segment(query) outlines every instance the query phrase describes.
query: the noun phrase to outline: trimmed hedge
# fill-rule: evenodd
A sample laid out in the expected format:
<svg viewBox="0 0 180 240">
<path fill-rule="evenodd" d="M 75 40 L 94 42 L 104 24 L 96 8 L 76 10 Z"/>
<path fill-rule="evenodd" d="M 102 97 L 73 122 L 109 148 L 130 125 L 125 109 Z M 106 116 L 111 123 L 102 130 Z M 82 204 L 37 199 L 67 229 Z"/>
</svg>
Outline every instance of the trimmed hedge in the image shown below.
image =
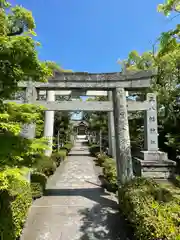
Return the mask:
<svg viewBox="0 0 180 240">
<path fill-rule="evenodd" d="M 103 165 L 107 158 L 107 155 L 103 153 L 97 153 L 96 156 L 96 162 L 97 162 L 99 166 L 103 166 Z"/>
<path fill-rule="evenodd" d="M 103 164 L 103 173 L 105 177 L 111 185 L 115 192 L 116 191 L 118 190 L 117 182 L 117 178 L 116 163 L 114 159 L 110 158 L 105 158 L 105 160 Z"/>
<path fill-rule="evenodd" d="M 60 149 L 59 152 L 54 152 L 51 157 L 54 162 L 55 162 L 57 167 L 61 165 L 59 164 L 66 158 L 67 154 L 67 150 L 65 149 Z"/>
<path fill-rule="evenodd" d="M 180 176 L 177 176 L 176 179 L 176 184 L 179 188 L 180 186 Z"/>
<path fill-rule="evenodd" d="M 48 157 L 43 155 L 39 155 L 38 157 L 37 155 L 36 162 L 33 166 L 33 167 L 37 173 L 38 172 L 45 174 L 48 177 L 52 175 L 55 172 L 56 168 L 56 164 L 51 157 Z"/>
<path fill-rule="evenodd" d="M 65 143 L 63 147 L 60 148 L 60 150 L 66 150 L 67 152 L 67 156 L 68 154 L 71 150 L 73 146 L 73 144 L 69 142 L 68 142 L 66 143 Z"/>
<path fill-rule="evenodd" d="M 96 154 L 100 152 L 100 146 L 96 144 L 92 144 L 94 145 L 91 145 L 89 149 L 91 156 L 95 157 L 96 155 Z"/>
<path fill-rule="evenodd" d="M 45 174 L 37 172 L 33 172 L 32 174 L 31 172 L 31 187 L 32 195 L 33 199 L 39 198 L 39 197 L 43 196 L 47 181 L 47 178 Z"/>
<path fill-rule="evenodd" d="M 113 191 L 117 191 L 118 190 L 117 183 L 117 176 L 116 165 L 116 161 L 114 159 L 110 158 L 106 155 L 104 153 L 100 154 L 101 153 L 97 154 L 96 162 L 97 162 L 99 166 L 103 167 L 103 173 L 104 177 L 110 184 Z"/>
<path fill-rule="evenodd" d="M 128 221 L 134 229 L 135 235 L 138 240 L 180 240 L 180 198 L 177 198 L 177 192 L 174 192 L 175 188 L 165 188 L 151 179 L 141 178 L 135 178 L 127 183 L 119 189 L 119 194 L 120 209 L 123 214 Z M 116 162 L 112 159 L 103 154 L 98 154 L 96 160 L 99 165 L 103 167 L 103 172 L 104 176 L 115 190 L 118 190 L 117 181 Z"/>
<path fill-rule="evenodd" d="M 135 178 L 129 182 L 119 189 L 120 207 L 121 211 L 131 224 L 134 228 L 137 239 L 142 240 L 153 240 L 157 239 L 174 240 L 180 240 L 180 200 L 174 195 L 172 191 L 164 188 L 151 179 L 139 178 Z"/>
<path fill-rule="evenodd" d="M 25 221 L 27 216 L 28 210 L 32 202 L 32 198 L 30 185 L 20 173 L 20 169 L 9 169 L 0 173 L 0 229 L 0 239 L 3 240 L 13 240 L 17 239 L 20 235 Z"/>
</svg>

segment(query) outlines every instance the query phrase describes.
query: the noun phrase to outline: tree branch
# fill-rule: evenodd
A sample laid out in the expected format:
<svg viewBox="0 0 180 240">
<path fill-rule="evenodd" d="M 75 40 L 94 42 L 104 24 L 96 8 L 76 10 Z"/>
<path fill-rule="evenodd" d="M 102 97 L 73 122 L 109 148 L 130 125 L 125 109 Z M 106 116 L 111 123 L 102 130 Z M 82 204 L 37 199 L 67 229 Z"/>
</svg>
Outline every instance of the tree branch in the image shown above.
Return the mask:
<svg viewBox="0 0 180 240">
<path fill-rule="evenodd" d="M 19 30 L 18 30 L 15 32 L 11 32 L 6 35 L 10 36 L 14 36 L 22 34 L 24 30 L 23 27 L 20 27 Z"/>
</svg>

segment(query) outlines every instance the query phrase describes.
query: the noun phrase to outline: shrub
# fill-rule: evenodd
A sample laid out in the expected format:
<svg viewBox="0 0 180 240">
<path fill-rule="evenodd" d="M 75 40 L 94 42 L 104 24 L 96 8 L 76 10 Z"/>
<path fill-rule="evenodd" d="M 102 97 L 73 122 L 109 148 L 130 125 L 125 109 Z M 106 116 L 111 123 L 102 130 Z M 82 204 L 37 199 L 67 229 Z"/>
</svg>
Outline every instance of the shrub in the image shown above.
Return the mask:
<svg viewBox="0 0 180 240">
<path fill-rule="evenodd" d="M 46 186 L 47 180 L 47 178 L 45 174 L 37 172 L 33 172 L 32 174 L 31 172 L 31 187 L 32 195 L 33 199 L 38 198 L 42 196 L 43 196 L 44 191 Z"/>
<path fill-rule="evenodd" d="M 169 190 L 164 188 L 151 179 L 139 178 L 135 178 L 127 183 L 119 189 L 119 194 L 120 208 L 123 213 L 132 225 L 134 228 L 137 239 L 141 240 L 150 240 L 161 239 L 176 240 L 180 239 L 180 200 Z"/>
<path fill-rule="evenodd" d="M 113 159 L 108 157 L 106 154 L 102 153 L 98 153 L 96 157 L 96 162 L 97 162 L 99 166 L 103 167 L 103 172 L 104 178 L 108 181 L 111 186 L 111 190 L 115 192 L 116 191 L 118 190 L 117 183 L 117 176 L 116 165 L 116 161 Z"/>
<path fill-rule="evenodd" d="M 69 153 L 73 146 L 72 143 L 69 142 L 65 144 L 64 145 L 62 148 L 62 149 L 66 149 L 67 151 L 67 153 Z"/>
<path fill-rule="evenodd" d="M 97 157 L 96 160 L 99 166 L 103 166 L 103 162 L 104 164 L 106 157 L 107 159 L 107 155 L 103 153 L 98 153 L 96 157 Z"/>
<path fill-rule="evenodd" d="M 109 182 L 114 190 L 117 190 L 117 177 L 116 164 L 115 160 L 106 156 L 104 159 L 104 161 L 102 165 L 103 167 L 103 172 L 104 176 Z"/>
<path fill-rule="evenodd" d="M 64 160 L 67 155 L 67 150 L 65 149 L 60 149 L 59 152 L 54 152 L 51 157 L 54 162 L 55 162 L 57 167 L 58 167 L 63 160 Z"/>
<path fill-rule="evenodd" d="M 91 155 L 95 157 L 98 152 L 99 154 L 100 150 L 100 146 L 96 144 L 94 144 L 90 146 L 89 150 Z"/>
<path fill-rule="evenodd" d="M 51 159 L 53 158 L 42 155 L 38 155 L 40 156 L 37 156 L 35 164 L 34 163 L 33 167 L 37 173 L 38 172 L 39 172 L 44 174 L 49 177 L 51 175 L 55 172 L 56 168 L 56 163 Z"/>
<path fill-rule="evenodd" d="M 30 185 L 25 179 L 22 175 L 19 169 L 9 169 L 0 173 L 0 182 L 4 181 L 4 184 L 0 186 L 0 239 L 5 240 L 13 240 L 17 239 L 20 235 L 28 212 L 28 210 L 32 202 L 32 198 Z"/>
<path fill-rule="evenodd" d="M 176 176 L 176 184 L 179 188 L 180 186 L 180 176 Z"/>
</svg>

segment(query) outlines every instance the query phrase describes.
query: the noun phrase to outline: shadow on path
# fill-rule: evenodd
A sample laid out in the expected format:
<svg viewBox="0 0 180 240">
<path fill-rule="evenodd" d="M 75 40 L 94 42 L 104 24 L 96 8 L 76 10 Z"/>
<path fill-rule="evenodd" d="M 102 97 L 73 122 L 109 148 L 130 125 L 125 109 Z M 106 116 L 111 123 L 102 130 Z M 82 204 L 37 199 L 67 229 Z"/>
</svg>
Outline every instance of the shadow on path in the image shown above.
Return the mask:
<svg viewBox="0 0 180 240">
<path fill-rule="evenodd" d="M 114 211 L 109 207 L 103 207 L 98 204 L 97 204 L 90 210 L 87 208 L 83 210 L 80 210 L 79 213 L 82 217 L 82 221 L 83 223 L 81 227 L 80 228 L 81 233 L 83 234 L 81 238 L 78 240 L 128 240 L 133 239 L 132 237 L 128 236 L 128 230 L 130 234 L 131 230 L 127 228 L 127 225 L 123 218 L 120 214 L 119 211 Z"/>
<path fill-rule="evenodd" d="M 133 240 L 133 236 L 128 236 L 128 232 L 131 233 L 132 231 L 127 225 L 126 221 L 124 219 L 121 215 L 119 211 L 117 202 L 111 199 L 110 200 L 111 195 L 100 188 L 87 188 L 79 189 L 81 188 L 73 189 L 47 189 L 46 195 L 51 196 L 81 196 L 90 200 L 94 202 L 92 209 L 87 207 L 83 209 L 78 210 L 78 214 L 81 218 L 81 222 L 80 231 L 82 235 L 78 240 Z"/>
<path fill-rule="evenodd" d="M 76 153 L 75 150 L 73 153 L 69 153 L 68 157 L 69 156 L 79 156 L 79 149 Z M 89 153 L 81 153 L 82 158 L 84 156 L 89 156 Z M 85 150 L 80 150 L 83 152 Z"/>
<path fill-rule="evenodd" d="M 117 209 L 118 207 L 117 203 L 114 201 L 104 197 L 110 197 L 110 194 L 106 193 L 103 188 L 99 188 L 95 187 L 97 188 L 89 188 L 65 189 L 46 189 L 45 196 L 68 196 L 66 197 L 75 196 L 81 196 L 88 199 L 93 201 L 102 205 L 109 206 L 113 207 Z"/>
</svg>

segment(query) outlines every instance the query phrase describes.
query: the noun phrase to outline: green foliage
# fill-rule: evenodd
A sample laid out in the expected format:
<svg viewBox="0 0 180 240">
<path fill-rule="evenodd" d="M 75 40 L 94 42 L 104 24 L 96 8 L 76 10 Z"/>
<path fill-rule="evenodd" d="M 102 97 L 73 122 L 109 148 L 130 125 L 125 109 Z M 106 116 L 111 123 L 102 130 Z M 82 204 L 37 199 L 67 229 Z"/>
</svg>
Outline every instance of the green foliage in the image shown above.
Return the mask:
<svg viewBox="0 0 180 240">
<path fill-rule="evenodd" d="M 60 157 L 65 158 L 67 154 L 67 151 L 62 149 L 61 150 L 60 149 L 58 153 L 57 151 L 57 155 Z"/>
<path fill-rule="evenodd" d="M 35 156 L 33 155 L 39 154 L 37 153 L 42 154 L 47 147 L 46 142 L 44 139 L 32 139 L 34 140 L 29 139 L 25 139 L 19 136 L 15 136 L 9 133 L 4 133 L 6 134 L 0 134 L 0 142 L 1 146 L 0 153 L 0 168 L 3 168 L 7 166 L 13 167 L 14 166 L 24 166 L 31 167 L 36 160 Z"/>
<path fill-rule="evenodd" d="M 159 142 L 159 148 L 168 153 L 170 159 L 177 159 L 178 162 L 180 148 L 179 143 L 179 138 L 180 134 L 179 130 L 180 114 L 180 107 L 179 102 L 180 88 L 176 86 L 180 85 L 179 71 L 180 55 L 179 42 L 176 29 L 161 34 L 160 38 L 158 40 L 159 46 L 156 52 L 153 51 L 144 53 L 141 55 L 134 51 L 131 52 L 128 57 L 123 63 L 127 70 L 143 70 L 155 68 L 157 69 L 157 76 L 153 80 L 150 89 L 146 90 L 149 92 L 153 92 L 157 94 L 158 110 L 158 120 Z M 143 115 L 139 112 L 131 113 L 129 118 L 131 138 L 133 147 L 134 148 L 138 147 L 141 148 L 143 147 Z M 138 98 L 144 100 L 143 96 L 136 92 L 137 93 L 130 93 Z"/>
<path fill-rule="evenodd" d="M 104 160 L 104 162 L 102 166 L 103 166 L 103 173 L 105 177 L 114 189 L 117 190 L 117 178 L 116 163 L 114 159 L 106 157 Z"/>
<path fill-rule="evenodd" d="M 89 149 L 91 156 L 94 156 L 95 157 L 98 152 L 99 154 L 100 150 L 100 146 L 96 144 L 92 144 L 94 145 L 91 145 Z"/>
<path fill-rule="evenodd" d="M 67 155 L 67 151 L 64 149 L 60 149 L 59 152 L 54 152 L 51 157 L 56 164 L 57 166 L 58 167 L 63 160 L 64 160 Z"/>
<path fill-rule="evenodd" d="M 163 13 L 163 14 L 167 16 L 171 14 L 170 13 L 174 11 L 174 12 L 179 13 L 180 11 L 180 1 L 178 0 L 166 0 L 164 4 L 159 4 L 158 7 L 158 11 Z"/>
<path fill-rule="evenodd" d="M 0 153 L 0 167 L 3 167 L 7 165 L 12 166 L 21 165 L 31 166 L 33 162 L 33 155 L 36 153 L 42 153 L 47 147 L 47 142 L 44 138 L 30 140 L 22 138 L 19 134 L 23 124 L 33 122 L 38 124 L 38 121 L 42 121 L 42 113 L 44 109 L 42 107 L 29 104 L 21 104 L 9 103 L 0 106 L 1 112 L 0 117 L 1 121 L 0 126 L 0 142 L 1 146 Z"/>
<path fill-rule="evenodd" d="M 33 165 L 33 167 L 35 170 L 36 171 L 44 174 L 48 177 L 54 173 L 56 169 L 56 165 L 54 161 L 49 157 L 43 155 L 39 155 L 37 156 L 36 157 L 36 161 Z"/>
<path fill-rule="evenodd" d="M 103 162 L 104 164 L 106 157 L 107 159 L 107 155 L 103 153 L 97 153 L 96 156 L 96 160 L 99 165 L 99 166 L 103 166 Z"/>
<path fill-rule="evenodd" d="M 46 186 L 47 180 L 47 178 L 45 174 L 39 172 L 35 172 L 35 171 L 31 173 L 31 187 L 32 195 L 33 199 L 38 198 L 42 196 L 43 196 L 44 191 Z"/>
<path fill-rule="evenodd" d="M 175 178 L 176 182 L 176 184 L 179 188 L 180 186 L 180 176 L 176 176 L 176 180 Z"/>
<path fill-rule="evenodd" d="M 106 112 L 94 112 L 92 113 L 84 113 L 84 117 L 83 115 L 84 120 L 88 122 L 88 127 L 90 131 L 100 131 L 101 128 L 103 134 L 108 132 L 108 116 Z M 107 101 L 107 97 L 105 96 L 99 96 L 101 97 L 90 98 L 86 101 Z"/>
<path fill-rule="evenodd" d="M 59 138 L 59 143 L 61 144 L 65 143 L 66 139 L 67 141 L 69 137 L 72 132 L 70 121 L 70 113 L 65 112 L 61 112 L 57 111 L 56 113 L 55 111 L 54 128 L 54 136 L 56 136 L 55 140 L 56 146 L 58 142 L 58 136 Z M 59 131 L 59 136 L 58 134 Z"/>
<path fill-rule="evenodd" d="M 20 236 L 23 225 L 26 219 L 28 210 L 32 202 L 31 188 L 29 184 L 22 175 L 25 173 L 18 169 L 7 169 L 6 171 L 0 172 L 0 181 L 2 184 L 0 187 L 0 200 L 1 198 L 0 205 L 0 236 L 2 240 L 16 240 Z"/>
<path fill-rule="evenodd" d="M 68 153 L 69 153 L 73 146 L 73 144 L 69 142 L 68 141 L 65 145 L 64 143 L 63 149 L 66 149 Z"/>
<path fill-rule="evenodd" d="M 137 239 L 147 240 L 160 239 L 178 240 L 180 236 L 180 201 L 170 190 L 162 188 L 162 187 L 152 180 L 148 179 L 140 178 L 134 178 L 133 180 L 127 183 L 119 189 L 120 207 L 121 210 L 125 216 L 134 228 Z"/>
<path fill-rule="evenodd" d="M 41 120 L 42 116 L 42 111 L 45 109 L 40 106 L 38 106 L 30 104 L 22 104 L 10 103 L 6 103 L 8 104 L 0 105 L 0 112 L 1 110 L 0 117 L 1 121 L 0 126 L 0 132 L 10 132 L 15 135 L 18 135 L 20 132 L 21 126 L 24 124 L 33 122 L 35 123 L 40 120 Z"/>
<path fill-rule="evenodd" d="M 114 159 L 110 158 L 106 155 L 102 153 L 98 153 L 96 159 L 97 164 L 102 167 L 103 167 L 103 174 L 105 178 L 109 183 L 111 187 L 111 189 L 115 189 L 113 190 L 117 191 L 117 176 L 116 165 L 116 161 Z"/>
<path fill-rule="evenodd" d="M 35 27 L 35 23 L 31 12 L 24 8 L 20 6 L 11 7 L 11 5 L 6 1 L 2 1 L 0 8 L 0 50 L 1 57 L 0 66 L 0 77 L 2 82 L 2 86 L 0 93 L 0 98 L 9 98 L 17 89 L 17 83 L 23 79 L 27 81 L 27 77 L 32 77 L 33 80 L 46 81 L 47 76 L 51 76 L 52 72 L 46 64 L 39 61 L 37 52 L 36 48 L 40 44 L 34 40 L 35 33 L 34 31 Z"/>
</svg>

